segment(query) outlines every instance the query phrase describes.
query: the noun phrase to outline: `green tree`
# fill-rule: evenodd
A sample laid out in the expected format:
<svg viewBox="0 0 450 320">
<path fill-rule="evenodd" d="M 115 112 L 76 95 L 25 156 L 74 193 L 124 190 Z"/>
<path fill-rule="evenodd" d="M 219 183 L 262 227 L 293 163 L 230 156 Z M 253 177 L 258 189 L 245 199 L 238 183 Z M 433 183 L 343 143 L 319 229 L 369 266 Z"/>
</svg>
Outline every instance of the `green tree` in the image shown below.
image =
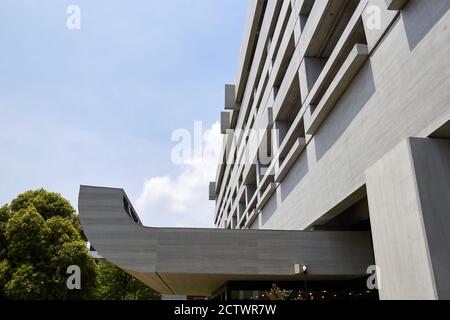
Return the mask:
<svg viewBox="0 0 450 320">
<path fill-rule="evenodd" d="M 8 282 L 6 282 L 4 289 L 7 297 L 11 299 L 20 300 L 38 300 L 47 295 L 46 285 L 46 278 L 44 273 L 32 265 L 30 264 L 22 264 L 14 270 L 13 269 L 9 270 L 11 277 Z"/>
<path fill-rule="evenodd" d="M 0 207 L 0 261 L 2 261 L 5 257 L 6 259 L 7 249 L 7 244 L 5 234 L 6 223 L 7 223 L 10 217 L 10 211 L 8 206 L 4 205 L 3 207 Z"/>
<path fill-rule="evenodd" d="M 9 282 L 12 277 L 12 273 L 13 269 L 10 263 L 7 259 L 4 259 L 0 261 L 0 298 L 4 299 L 5 298 L 4 291 L 5 285 Z"/>
<path fill-rule="evenodd" d="M 25 192 L 12 201 L 10 206 L 4 206 L 0 210 L 0 296 L 12 299 L 86 299 L 93 298 L 97 287 L 97 267 L 94 260 L 90 256 L 83 238 L 80 233 L 81 229 L 78 217 L 70 203 L 59 195 L 42 189 L 38 190 Z M 80 266 L 82 286 L 80 290 L 68 290 L 66 283 L 68 277 L 67 268 L 72 265 Z"/>
<path fill-rule="evenodd" d="M 12 214 L 6 225 L 5 232 L 5 236 L 7 243 L 7 258 L 13 263 L 17 265 L 24 263 L 41 262 L 45 261 L 48 256 L 47 237 L 48 232 L 45 220 L 39 214 L 33 206 L 26 209 L 22 209 Z"/>
<path fill-rule="evenodd" d="M 28 191 L 20 195 L 9 204 L 0 208 L 0 298 L 33 300 L 42 299 L 95 299 L 118 300 L 159 299 L 160 295 L 117 267 L 105 261 L 95 261 L 89 254 L 79 219 L 70 203 L 60 195 L 40 189 L 33 191 Z M 66 283 L 68 277 L 67 268 L 72 265 L 77 265 L 81 270 L 81 290 L 68 290 Z"/>
<path fill-rule="evenodd" d="M 54 217 L 61 217 L 71 221 L 73 225 L 79 232 L 83 239 L 85 238 L 78 215 L 76 213 L 70 202 L 57 193 L 49 192 L 44 189 L 39 189 L 37 190 L 27 191 L 21 194 L 15 199 L 11 203 L 9 207 L 9 211 L 16 212 L 22 209 L 28 209 L 32 204 L 45 220 Z"/>
<path fill-rule="evenodd" d="M 15 199 L 10 203 L 10 209 L 12 212 L 16 212 L 20 210 L 29 208 L 32 205 L 42 216 L 46 220 L 52 217 L 57 216 L 69 219 L 72 219 L 73 215 L 75 215 L 75 211 L 69 202 L 65 199 L 58 193 L 49 192 L 43 189 L 28 191 L 21 194 Z"/>
<path fill-rule="evenodd" d="M 161 295 L 148 287 L 138 280 L 114 265 L 106 261 L 101 261 L 99 265 L 99 284 L 97 294 L 97 299 L 110 300 L 157 300 L 161 298 Z"/>
</svg>

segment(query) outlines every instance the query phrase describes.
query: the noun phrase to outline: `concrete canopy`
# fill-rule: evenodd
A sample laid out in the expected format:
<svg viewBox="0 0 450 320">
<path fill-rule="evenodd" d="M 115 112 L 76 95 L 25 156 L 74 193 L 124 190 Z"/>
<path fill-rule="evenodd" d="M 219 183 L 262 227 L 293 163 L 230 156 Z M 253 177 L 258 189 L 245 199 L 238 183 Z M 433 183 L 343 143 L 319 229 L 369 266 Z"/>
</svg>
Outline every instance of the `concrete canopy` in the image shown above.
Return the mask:
<svg viewBox="0 0 450 320">
<path fill-rule="evenodd" d="M 246 230 L 162 228 L 152 228 L 143 226 L 127 197 L 122 189 L 81 186 L 79 197 L 79 213 L 84 232 L 91 243 L 100 255 L 161 293 L 172 294 L 211 296 L 229 281 L 250 280 L 255 281 L 300 280 L 304 277 L 295 274 L 294 264 L 308 265 L 308 280 L 347 279 L 364 276 L 368 267 L 374 264 L 370 235 L 368 232 L 357 232 Z"/>
</svg>

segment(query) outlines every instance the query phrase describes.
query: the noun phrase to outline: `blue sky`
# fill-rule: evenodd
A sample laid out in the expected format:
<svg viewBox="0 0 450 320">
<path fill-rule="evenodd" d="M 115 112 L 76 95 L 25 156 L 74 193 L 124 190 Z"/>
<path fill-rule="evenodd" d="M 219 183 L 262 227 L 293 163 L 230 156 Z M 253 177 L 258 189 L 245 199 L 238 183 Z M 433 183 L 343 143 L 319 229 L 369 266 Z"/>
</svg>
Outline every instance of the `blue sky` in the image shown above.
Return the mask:
<svg viewBox="0 0 450 320">
<path fill-rule="evenodd" d="M 185 209 L 173 209 L 160 202 L 173 202 L 166 192 L 159 195 L 157 188 L 165 181 L 163 188 L 182 190 L 191 187 L 182 182 L 198 176 L 198 167 L 174 165 L 170 157 L 174 142 L 170 140 L 173 130 L 180 128 L 193 129 L 194 121 L 201 120 L 206 130 L 218 120 L 223 104 L 223 88 L 225 83 L 233 83 L 246 13 L 247 0 L 180 0 L 162 1 L 140 0 L 78 0 L 66 1 L 44 0 L 1 0 L 0 6 L 0 204 L 6 203 L 23 191 L 41 187 L 61 193 L 76 206 L 79 184 L 123 187 L 134 202 L 138 202 L 146 224 L 172 225 L 181 216 L 187 216 L 179 225 L 208 225 L 212 220 L 212 206 L 207 200 L 205 177 L 199 179 L 189 194 L 205 193 L 195 200 L 187 195 L 176 200 Z M 71 3 L 81 7 L 81 30 L 68 30 L 66 9 Z M 210 143 L 217 144 L 221 136 L 216 133 L 209 135 Z M 199 207 L 192 208 L 194 201 Z"/>
</svg>

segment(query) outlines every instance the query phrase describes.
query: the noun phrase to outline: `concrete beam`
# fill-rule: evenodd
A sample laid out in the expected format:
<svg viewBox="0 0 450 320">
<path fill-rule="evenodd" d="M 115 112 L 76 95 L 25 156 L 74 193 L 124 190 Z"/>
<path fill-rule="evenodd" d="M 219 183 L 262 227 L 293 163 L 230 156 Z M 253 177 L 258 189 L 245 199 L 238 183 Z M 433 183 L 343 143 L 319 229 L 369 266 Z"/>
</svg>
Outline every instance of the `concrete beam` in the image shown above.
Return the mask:
<svg viewBox="0 0 450 320">
<path fill-rule="evenodd" d="M 235 85 L 232 85 L 228 84 L 226 85 L 225 86 L 225 110 L 236 110 L 236 111 L 240 110 L 240 104 L 236 103 L 235 98 L 235 93 L 236 89 Z"/>
<path fill-rule="evenodd" d="M 216 189 L 216 183 L 214 182 L 210 182 L 209 187 L 209 200 L 212 201 L 216 200 L 217 196 Z"/>
<path fill-rule="evenodd" d="M 222 134 L 226 134 L 227 132 L 227 130 L 231 129 L 231 121 L 230 116 L 231 118 L 231 113 L 229 112 L 221 112 L 221 132 Z"/>
<path fill-rule="evenodd" d="M 249 75 L 248 71 L 254 54 L 253 49 L 258 38 L 257 28 L 259 26 L 264 13 L 264 6 L 267 0 L 249 0 L 249 5 L 247 17 L 247 23 L 244 29 L 244 34 L 242 42 L 240 55 L 238 63 L 238 70 L 236 78 L 237 89 L 236 94 L 236 101 L 241 102 L 244 94 L 247 80 Z"/>
<path fill-rule="evenodd" d="M 439 140 L 411 138 L 402 142 L 366 172 L 367 188 L 376 264 L 379 268 L 380 299 L 450 299 L 450 278 L 448 274 L 450 267 L 450 235 L 448 228 L 450 217 L 450 140 Z"/>
<path fill-rule="evenodd" d="M 299 280 L 294 271 L 294 264 L 309 265 L 309 280 L 319 280 L 329 278 L 345 279 L 358 278 L 366 275 L 367 266 L 374 264 L 369 232 L 324 232 L 202 229 L 156 228 L 145 227 L 133 221 L 124 208 L 132 207 L 123 189 L 104 188 L 81 186 L 79 198 L 79 213 L 84 232 L 89 240 L 103 257 L 131 274 L 161 293 L 209 296 L 228 281 L 253 280 L 258 281 Z"/>
</svg>

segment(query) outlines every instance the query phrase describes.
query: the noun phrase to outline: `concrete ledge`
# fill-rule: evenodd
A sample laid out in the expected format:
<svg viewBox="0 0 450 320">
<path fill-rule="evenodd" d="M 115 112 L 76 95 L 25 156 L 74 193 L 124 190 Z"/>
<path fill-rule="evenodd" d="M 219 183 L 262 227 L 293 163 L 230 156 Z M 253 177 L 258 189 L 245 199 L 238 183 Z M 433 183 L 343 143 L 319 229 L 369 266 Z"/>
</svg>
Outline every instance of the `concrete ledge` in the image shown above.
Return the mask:
<svg viewBox="0 0 450 320">
<path fill-rule="evenodd" d="M 290 61 L 277 95 L 273 105 L 273 111 L 274 119 L 278 119 L 279 115 L 283 109 L 285 107 L 289 97 L 289 93 L 294 89 L 293 87 L 295 83 L 295 77 L 298 77 L 298 70 L 300 67 L 301 60 L 297 50 L 295 50 L 293 55 Z M 300 92 L 300 87 L 298 87 L 298 91 Z"/>
<path fill-rule="evenodd" d="M 260 212 L 256 209 L 258 208 L 255 208 L 251 210 L 253 211 L 247 213 L 247 221 L 244 227 L 244 229 L 250 229 L 251 226 L 258 216 Z"/>
<path fill-rule="evenodd" d="M 281 33 L 281 27 L 279 23 L 276 24 L 276 28 L 272 40 L 269 52 L 269 57 L 273 57 L 276 51 L 285 53 L 278 55 L 272 67 L 270 67 L 271 59 L 266 59 L 261 75 L 261 79 L 255 95 L 253 103 L 249 104 L 249 96 L 246 96 L 245 100 L 242 104 L 243 108 L 240 111 L 241 115 L 236 125 L 236 128 L 244 129 L 243 120 L 247 116 L 243 115 L 247 113 L 250 119 L 254 115 L 257 105 L 265 106 L 272 103 L 270 102 L 272 90 L 266 90 L 266 86 L 272 86 L 281 63 L 286 51 L 279 47 L 283 45 L 287 46 L 288 41 L 293 32 L 293 28 L 295 24 L 296 17 L 298 16 L 299 12 L 295 11 L 305 7 L 305 5 L 300 5 L 300 7 L 291 12 L 289 16 L 286 15 L 289 2 L 284 2 L 280 10 L 280 15 L 278 19 L 286 19 L 288 24 L 284 33 Z M 306 5 L 312 6 L 313 1 L 309 0 L 305 1 Z M 239 158 L 244 148 L 239 148 L 238 157 Z M 240 138 L 238 141 L 238 145 L 242 144 Z M 246 130 L 249 129 L 247 124 Z M 250 120 L 246 123 L 249 124 Z"/>
<path fill-rule="evenodd" d="M 257 29 L 260 22 L 262 18 L 264 6 L 266 0 L 249 0 L 249 7 L 246 20 L 247 24 L 244 31 L 243 41 L 241 47 L 240 57 L 238 63 L 238 70 L 236 78 L 237 89 L 236 94 L 236 101 L 240 102 L 244 94 L 245 87 L 248 76 L 246 70 L 252 60 L 252 50 L 254 43 L 258 40 L 257 33 Z"/>
<path fill-rule="evenodd" d="M 228 129 L 230 129 L 230 112 L 221 112 L 221 132 L 222 134 L 226 134 Z"/>
<path fill-rule="evenodd" d="M 269 56 L 272 57 L 276 56 L 279 51 L 279 50 L 281 43 L 283 34 L 282 31 L 284 26 L 287 25 L 290 18 L 290 14 L 288 17 L 288 8 L 290 7 L 290 3 L 288 1 L 284 1 L 281 8 L 279 17 L 277 22 L 275 28 L 272 39 L 271 45 L 269 49 Z"/>
<path fill-rule="evenodd" d="M 240 104 L 236 103 L 235 98 L 235 93 L 236 89 L 235 85 L 232 85 L 229 84 L 225 85 L 225 100 L 224 107 L 225 105 L 225 110 L 240 110 Z"/>
<path fill-rule="evenodd" d="M 216 183 L 214 182 L 210 182 L 209 187 L 209 200 L 211 201 L 216 200 L 217 196 L 216 191 Z"/>
<path fill-rule="evenodd" d="M 317 106 L 312 113 L 311 118 L 307 120 L 305 125 L 307 134 L 314 135 L 322 123 L 326 118 L 332 109 L 362 66 L 368 57 L 368 46 L 361 44 L 356 44 L 328 89 Z M 313 106 L 309 107 L 313 109 Z"/>
<path fill-rule="evenodd" d="M 252 197 L 249 199 L 248 204 L 246 211 L 247 212 L 251 212 L 253 208 L 255 208 L 257 204 L 258 198 L 258 193 L 259 189 L 256 189 Z"/>
<path fill-rule="evenodd" d="M 263 193 L 260 198 L 256 208 L 258 211 L 262 210 L 267 203 L 270 199 L 272 195 L 276 189 L 276 183 L 273 182 L 272 181 Z"/>
<path fill-rule="evenodd" d="M 305 99 L 305 104 L 308 105 L 312 102 L 316 101 L 319 92 L 324 89 L 323 86 L 329 78 L 343 57 L 345 50 L 345 48 L 349 46 L 349 42 L 352 38 L 352 35 L 357 31 L 358 23 L 361 23 L 361 16 L 366 5 L 364 1 L 359 4 L 342 35 L 335 47 L 332 53 L 308 95 Z"/>
<path fill-rule="evenodd" d="M 254 54 L 253 61 L 256 63 L 252 63 L 246 81 L 237 87 L 236 96 L 237 94 L 236 102 L 243 104 L 241 112 L 245 115 L 251 107 L 251 103 L 250 102 L 254 96 L 255 88 L 254 88 L 256 80 L 264 66 L 264 62 L 262 57 L 267 47 L 269 27 L 274 19 L 274 15 L 277 1 L 268 1 L 262 22 L 261 29 L 258 35 L 256 48 Z M 238 123 L 238 128 L 243 123 Z M 240 93 L 241 87 L 242 85 L 242 93 Z M 241 116 L 241 119 L 246 118 Z"/>
<path fill-rule="evenodd" d="M 278 183 L 282 181 L 295 163 L 298 158 L 303 151 L 306 146 L 306 142 L 305 138 L 298 138 L 286 156 L 281 166 L 278 171 L 275 175 L 275 181 Z"/>
</svg>

